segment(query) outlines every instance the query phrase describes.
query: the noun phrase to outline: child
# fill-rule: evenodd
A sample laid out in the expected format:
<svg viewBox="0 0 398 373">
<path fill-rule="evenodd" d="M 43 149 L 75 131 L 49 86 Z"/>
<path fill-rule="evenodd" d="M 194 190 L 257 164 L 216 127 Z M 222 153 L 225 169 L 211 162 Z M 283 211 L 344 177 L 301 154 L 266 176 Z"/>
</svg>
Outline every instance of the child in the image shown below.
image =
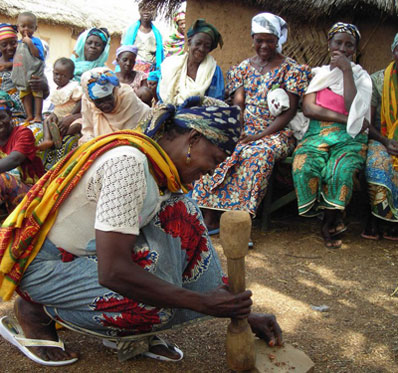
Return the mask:
<svg viewBox="0 0 398 373">
<path fill-rule="evenodd" d="M 41 40 L 33 35 L 37 28 L 37 18 L 32 12 L 24 12 L 18 15 L 17 23 L 18 31 L 22 37 L 20 42 L 26 45 L 33 59 L 29 59 L 30 63 L 26 63 L 26 59 L 18 58 L 19 53 L 18 48 L 14 59 L 12 79 L 19 89 L 21 87 L 16 79 L 18 75 L 25 75 L 24 80 L 25 82 L 36 76 L 41 77 L 44 67 L 44 49 Z M 28 121 L 32 121 L 38 123 L 42 121 L 43 91 L 37 91 L 33 92 L 23 83 L 24 88 L 20 89 L 20 96 L 24 106 Z M 34 99 L 34 115 L 33 117 L 32 95 Z"/>
<path fill-rule="evenodd" d="M 151 89 L 146 86 L 142 86 L 137 90 L 136 94 L 139 99 L 150 107 L 152 107 L 153 94 L 151 90 Z"/>
<path fill-rule="evenodd" d="M 41 151 L 54 146 L 58 148 L 62 146 L 62 142 L 57 123 L 61 121 L 69 115 L 80 113 L 81 107 L 82 89 L 77 81 L 72 81 L 75 66 L 73 61 L 71 59 L 62 57 L 56 60 L 53 66 L 53 79 L 58 88 L 51 93 L 49 98 L 51 102 L 55 107 L 53 113 L 46 118 L 43 125 L 44 136 L 43 140 L 38 147 Z M 80 126 L 80 124 L 74 124 L 69 127 L 67 134 L 76 133 L 79 129 L 75 128 L 76 126 Z"/>
</svg>

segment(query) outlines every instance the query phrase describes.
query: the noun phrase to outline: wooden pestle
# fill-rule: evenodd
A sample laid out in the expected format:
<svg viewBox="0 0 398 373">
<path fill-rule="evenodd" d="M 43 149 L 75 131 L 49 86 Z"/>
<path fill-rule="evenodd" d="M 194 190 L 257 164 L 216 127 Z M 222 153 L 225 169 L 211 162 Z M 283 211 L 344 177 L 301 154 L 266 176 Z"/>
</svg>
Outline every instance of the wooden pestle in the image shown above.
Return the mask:
<svg viewBox="0 0 398 373">
<path fill-rule="evenodd" d="M 230 211 L 222 214 L 220 222 L 220 234 L 221 242 L 227 261 L 229 285 L 230 291 L 235 294 L 240 293 L 246 290 L 245 281 L 245 257 L 248 252 L 248 244 L 251 232 L 251 219 L 249 213 L 241 211 Z M 256 357 L 254 342 L 254 337 L 247 319 L 234 319 L 232 318 L 227 330 L 226 349 L 228 367 L 235 371 L 243 371 L 253 369 L 255 365 Z"/>
</svg>

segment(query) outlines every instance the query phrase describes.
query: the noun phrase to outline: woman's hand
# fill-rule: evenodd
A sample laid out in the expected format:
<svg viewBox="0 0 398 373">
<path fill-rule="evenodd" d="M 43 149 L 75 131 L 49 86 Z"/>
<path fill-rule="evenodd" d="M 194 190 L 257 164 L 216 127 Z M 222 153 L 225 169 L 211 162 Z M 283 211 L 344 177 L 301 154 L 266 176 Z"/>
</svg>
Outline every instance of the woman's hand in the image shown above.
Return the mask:
<svg viewBox="0 0 398 373">
<path fill-rule="evenodd" d="M 392 139 L 388 139 L 385 145 L 388 153 L 395 156 L 398 156 L 398 141 Z"/>
<path fill-rule="evenodd" d="M 248 321 L 254 334 L 258 337 L 265 340 L 268 345 L 272 347 L 276 345 L 280 346 L 283 344 L 282 335 L 282 331 L 274 315 L 269 314 L 251 313 L 248 318 Z"/>
<path fill-rule="evenodd" d="M 260 134 L 254 135 L 250 135 L 242 134 L 240 138 L 240 139 L 239 143 L 244 144 L 248 144 L 248 143 L 256 141 L 262 138 L 262 135 Z"/>
<path fill-rule="evenodd" d="M 346 71 L 350 71 L 352 70 L 351 66 L 351 62 L 342 52 L 338 51 L 334 51 L 331 55 L 331 66 L 336 67 L 337 67 L 344 72 Z"/>
<path fill-rule="evenodd" d="M 212 291 L 203 294 L 202 297 L 203 297 L 201 307 L 197 312 L 217 317 L 227 317 L 239 319 L 245 318 L 249 316 L 252 303 L 251 297 L 252 295 L 251 291 L 246 291 L 235 295 L 228 291 L 228 287 L 224 285 Z"/>
</svg>

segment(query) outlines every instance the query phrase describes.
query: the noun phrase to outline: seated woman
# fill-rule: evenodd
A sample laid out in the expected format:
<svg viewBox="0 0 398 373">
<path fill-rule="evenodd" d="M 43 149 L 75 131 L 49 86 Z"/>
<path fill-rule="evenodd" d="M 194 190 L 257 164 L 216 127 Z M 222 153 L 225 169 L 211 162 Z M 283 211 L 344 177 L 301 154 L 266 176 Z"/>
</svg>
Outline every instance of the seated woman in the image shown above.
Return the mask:
<svg viewBox="0 0 398 373">
<path fill-rule="evenodd" d="M 55 321 L 72 330 L 112 341 L 125 354 L 132 356 L 142 353 L 146 356 L 164 360 L 174 361 L 182 359 L 182 351 L 156 337 L 143 341 L 149 334 L 205 316 L 247 318 L 253 331 L 273 345 L 281 343 L 281 331 L 273 316 L 250 313 L 251 291 L 232 295 L 224 285 L 220 264 L 196 204 L 181 194 L 188 185 L 205 173 L 210 173 L 235 147 L 240 131 L 238 108 L 220 106 L 202 107 L 198 96 L 179 109 L 170 105 L 160 107 L 144 128 L 158 138 L 157 142 L 136 131 L 125 131 L 103 136 L 81 146 L 63 160 L 29 192 L 29 197 L 18 208 L 2 229 L 0 247 L 10 248 L 2 251 L 0 296 L 5 300 L 10 298 L 16 286 L 20 297 L 16 300 L 15 315 L 20 325 L 7 316 L 0 319 L 0 333 L 30 358 L 43 365 L 65 365 L 77 361 L 76 354 L 64 348 L 55 330 Z M 28 230 L 34 246 L 26 248 L 24 237 Z M 23 347 L 34 346 L 36 340 L 40 340 L 40 347 Z M 9 256 L 10 251 L 21 255 Z M 20 219 L 25 210 L 30 212 Z"/>
<path fill-rule="evenodd" d="M 126 45 L 118 48 L 116 52 L 116 59 L 113 63 L 114 65 L 119 66 L 120 70 L 116 75 L 121 83 L 129 84 L 134 90 L 136 94 L 141 87 L 147 86 L 147 79 L 145 73 L 138 71 L 134 70 L 138 49 L 135 45 Z"/>
<path fill-rule="evenodd" d="M 215 60 L 209 53 L 219 45 L 222 47 L 223 43 L 221 35 L 214 26 L 208 23 L 203 19 L 196 20 L 187 33 L 189 50 L 182 55 L 171 56 L 165 59 L 161 66 L 161 79 L 159 83 L 159 92 L 160 100 L 165 103 L 180 104 L 189 97 L 195 95 L 207 96 L 222 100 L 224 99 L 224 80 L 222 72 Z"/>
<path fill-rule="evenodd" d="M 135 70 L 143 72 L 147 76 L 150 71 L 159 70 L 161 64 L 164 59 L 164 54 L 162 37 L 160 32 L 152 22 L 155 17 L 156 13 L 153 5 L 144 0 L 139 3 L 138 7 L 140 18 L 138 21 L 129 26 L 122 40 L 122 45 L 134 45 L 138 48 L 138 52 Z"/>
<path fill-rule="evenodd" d="M 81 80 L 81 84 L 83 89 L 82 108 L 82 136 L 79 141 L 79 144 L 85 143 L 95 137 L 110 133 L 124 129 L 133 129 L 137 127 L 138 123 L 146 117 L 151 109 L 139 99 L 129 85 L 121 84 L 115 74 L 109 68 L 103 67 L 93 69 L 84 73 Z"/>
<path fill-rule="evenodd" d="M 299 98 L 305 91 L 309 83 L 310 69 L 306 66 L 301 66 L 291 59 L 281 54 L 281 46 L 287 39 L 287 23 L 279 17 L 269 13 L 262 13 L 252 18 L 252 36 L 256 55 L 243 61 L 239 66 L 229 72 L 230 80 L 227 84 L 229 94 L 233 94 L 233 102 L 241 107 L 242 111 L 243 131 L 242 136 L 233 154 L 217 167 L 212 177 L 204 176 L 194 187 L 193 198 L 197 200 L 204 213 L 206 224 L 212 232 L 217 233 L 218 229 L 220 211 L 231 210 L 244 210 L 255 216 L 257 208 L 266 192 L 269 179 L 272 173 L 275 162 L 286 157 L 293 150 L 294 144 L 292 133 L 286 126 L 296 113 Z M 289 97 L 290 108 L 277 117 L 271 115 L 267 101 L 268 92 L 277 85 L 286 91 Z"/>
<path fill-rule="evenodd" d="M 349 202 L 352 194 L 354 176 L 365 164 L 367 145 L 367 134 L 362 133 L 363 124 L 370 120 L 370 103 L 372 87 L 370 76 L 359 65 L 355 65 L 352 60 L 360 39 L 359 31 L 354 25 L 338 22 L 328 32 L 328 44 L 331 60 L 329 65 L 313 69 L 314 76 L 303 99 L 303 114 L 310 119 L 309 128 L 294 152 L 293 178 L 297 196 L 299 214 L 303 216 L 313 216 L 324 212 L 321 233 L 327 248 L 340 248 L 342 241 L 333 237 L 346 230 L 342 217 L 342 213 Z"/>
<path fill-rule="evenodd" d="M 83 73 L 97 67 L 103 67 L 108 59 L 110 46 L 110 36 L 108 30 L 105 28 L 92 28 L 85 31 L 78 38 L 72 54 L 71 58 L 75 65 L 74 76 L 74 80 L 79 82 Z"/>
<path fill-rule="evenodd" d="M 380 239 L 380 233 L 379 224 L 380 218 L 384 223 L 383 239 L 398 241 L 398 113 L 397 109 L 398 101 L 397 93 L 398 71 L 398 35 L 397 33 L 391 47 L 393 60 L 386 69 L 371 75 L 373 85 L 372 100 L 372 118 L 370 130 L 366 166 L 366 176 L 369 188 L 369 194 L 371 210 L 371 214 L 368 219 L 367 224 L 361 236 L 368 239 Z"/>
<path fill-rule="evenodd" d="M 27 192 L 31 187 L 44 173 L 44 168 L 40 159 L 36 154 L 35 139 L 30 129 L 20 126 L 13 126 L 12 115 L 12 110 L 14 103 L 9 95 L 5 91 L 0 91 L 0 203 L 4 203 L 8 214 L 19 204 Z M 17 174 L 9 172 L 15 169 L 19 170 Z"/>
</svg>

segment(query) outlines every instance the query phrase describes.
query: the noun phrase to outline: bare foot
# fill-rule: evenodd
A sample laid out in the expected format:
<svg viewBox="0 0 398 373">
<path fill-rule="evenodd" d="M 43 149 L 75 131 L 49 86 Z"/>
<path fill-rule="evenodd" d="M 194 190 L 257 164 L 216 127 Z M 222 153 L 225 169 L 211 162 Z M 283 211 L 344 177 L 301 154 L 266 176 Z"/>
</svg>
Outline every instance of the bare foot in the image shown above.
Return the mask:
<svg viewBox="0 0 398 373">
<path fill-rule="evenodd" d="M 28 116 L 26 119 L 27 122 L 29 122 L 33 121 L 34 118 L 32 116 Z"/>
<path fill-rule="evenodd" d="M 59 341 L 55 326 L 55 322 L 50 318 L 47 315 L 44 311 L 42 305 L 31 303 L 26 301 L 20 297 L 15 302 L 14 307 L 14 311 L 17 319 L 23 331 L 26 338 Z M 51 347 L 30 347 L 29 349 L 36 355 L 42 359 L 48 361 L 56 361 L 69 360 L 78 357 L 78 354 L 67 349 L 63 350 L 59 348 Z"/>
<path fill-rule="evenodd" d="M 34 117 L 32 122 L 35 123 L 42 123 L 42 118 L 40 117 Z"/>
</svg>

